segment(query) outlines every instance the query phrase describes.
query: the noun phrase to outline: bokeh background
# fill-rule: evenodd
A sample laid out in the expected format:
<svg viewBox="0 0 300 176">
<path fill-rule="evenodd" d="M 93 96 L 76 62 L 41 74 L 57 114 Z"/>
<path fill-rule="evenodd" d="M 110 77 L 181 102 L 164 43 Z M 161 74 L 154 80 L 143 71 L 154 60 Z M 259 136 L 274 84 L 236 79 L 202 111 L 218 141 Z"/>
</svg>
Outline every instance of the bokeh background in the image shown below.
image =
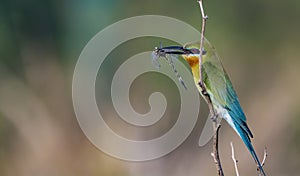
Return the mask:
<svg viewBox="0 0 300 176">
<path fill-rule="evenodd" d="M 57 175 L 66 176 L 70 175 L 127 176 L 183 176 L 216 175 L 215 167 L 211 157 L 212 141 L 203 147 L 196 146 L 208 112 L 203 100 L 197 125 L 187 140 L 173 152 L 163 158 L 146 162 L 127 162 L 110 157 L 93 146 L 83 134 L 76 120 L 72 105 L 71 87 L 74 68 L 81 50 L 93 36 L 107 26 L 122 19 L 134 16 L 152 14 L 169 16 L 183 21 L 200 30 L 201 20 L 199 9 L 196 0 L 153 0 L 149 1 L 129 0 L 90 0 L 82 1 L 76 0 L 54 1 L 44 0 L 0 0 L 0 175 L 5 176 Z M 300 61 L 299 57 L 300 53 L 300 1 L 294 0 L 279 1 L 269 0 L 229 0 L 225 1 L 207 0 L 203 2 L 209 18 L 207 25 L 206 36 L 217 49 L 236 89 L 254 135 L 253 143 L 259 156 L 262 157 L 265 145 L 269 154 L 264 168 L 269 175 L 299 175 L 300 157 Z M 155 137 L 166 132 L 175 121 L 178 113 L 178 91 L 174 83 L 165 77 L 155 73 L 143 75 L 136 80 L 131 90 L 131 99 L 133 107 L 139 112 L 144 113 L 149 110 L 148 97 L 152 91 L 162 91 L 168 100 L 168 106 L 165 116 L 164 124 L 156 126 L 156 129 L 142 129 L 126 127 L 115 117 L 115 112 L 107 95 L 112 75 L 124 59 L 140 52 L 152 50 L 161 40 L 166 44 L 173 42 L 158 38 L 145 37 L 126 42 L 113 51 L 103 66 L 104 71 L 99 73 L 97 99 L 102 102 L 100 108 L 105 109 L 106 121 L 117 131 L 129 138 L 147 139 Z M 220 132 L 220 146 L 221 158 L 226 175 L 234 175 L 229 142 L 233 141 L 241 175 L 256 175 L 254 162 L 236 134 L 224 122 Z"/>
</svg>

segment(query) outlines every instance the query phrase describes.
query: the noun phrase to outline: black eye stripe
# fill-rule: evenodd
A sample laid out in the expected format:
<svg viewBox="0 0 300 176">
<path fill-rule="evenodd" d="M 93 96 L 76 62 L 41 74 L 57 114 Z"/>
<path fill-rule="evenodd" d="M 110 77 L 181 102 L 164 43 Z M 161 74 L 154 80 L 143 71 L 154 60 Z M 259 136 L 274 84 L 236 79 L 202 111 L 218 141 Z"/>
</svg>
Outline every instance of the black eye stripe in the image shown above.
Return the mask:
<svg viewBox="0 0 300 176">
<path fill-rule="evenodd" d="M 200 49 L 194 48 L 190 49 L 189 49 L 192 54 L 199 54 L 200 53 L 199 50 Z M 206 50 L 203 50 L 203 53 L 201 54 L 205 55 L 207 53 Z"/>
</svg>

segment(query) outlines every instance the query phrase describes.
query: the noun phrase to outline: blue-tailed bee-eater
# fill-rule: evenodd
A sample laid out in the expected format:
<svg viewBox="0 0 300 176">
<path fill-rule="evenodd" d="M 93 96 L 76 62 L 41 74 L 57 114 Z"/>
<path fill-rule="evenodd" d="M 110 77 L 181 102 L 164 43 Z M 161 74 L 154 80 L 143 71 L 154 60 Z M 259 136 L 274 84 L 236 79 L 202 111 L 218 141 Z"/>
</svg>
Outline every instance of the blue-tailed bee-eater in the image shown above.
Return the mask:
<svg viewBox="0 0 300 176">
<path fill-rule="evenodd" d="M 159 47 L 154 49 L 154 55 L 156 55 L 156 59 L 160 56 L 165 57 L 168 55 L 180 55 L 187 62 L 190 67 L 194 80 L 196 86 L 200 94 L 203 96 L 203 90 L 199 84 L 200 76 L 202 76 L 203 83 L 206 89 L 206 93 L 209 97 L 211 101 L 213 108 L 218 117 L 225 119 L 228 123 L 235 131 L 240 137 L 250 152 L 256 163 L 262 175 L 266 175 L 259 160 L 251 142 L 250 138 L 253 138 L 253 135 L 248 126 L 246 122 L 246 117 L 242 109 L 235 91 L 229 77 L 220 61 L 216 51 L 214 47 L 205 39 L 202 54 L 202 74 L 199 73 L 199 66 L 200 42 L 189 43 L 183 46 L 177 46 Z M 180 76 L 178 75 L 176 69 L 175 71 L 181 83 L 185 86 Z"/>
</svg>

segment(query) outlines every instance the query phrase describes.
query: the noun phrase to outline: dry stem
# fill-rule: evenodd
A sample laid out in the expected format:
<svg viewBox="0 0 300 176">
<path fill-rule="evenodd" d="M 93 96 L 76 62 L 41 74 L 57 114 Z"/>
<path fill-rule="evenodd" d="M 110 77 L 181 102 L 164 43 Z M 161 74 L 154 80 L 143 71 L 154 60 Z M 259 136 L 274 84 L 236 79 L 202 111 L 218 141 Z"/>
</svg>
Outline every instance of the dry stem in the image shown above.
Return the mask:
<svg viewBox="0 0 300 176">
<path fill-rule="evenodd" d="M 209 18 L 207 17 L 209 16 L 205 15 L 203 5 L 202 0 L 198 0 L 199 5 L 202 17 L 202 23 L 201 34 L 200 47 L 199 51 L 200 49 L 199 60 L 199 68 L 200 74 L 199 72 L 200 77 L 199 84 L 203 85 L 202 68 L 203 53 L 204 37 L 206 21 Z"/>
<path fill-rule="evenodd" d="M 202 0 L 198 0 L 199 5 L 202 17 L 202 27 L 201 34 L 199 58 L 199 78 L 200 76 L 199 83 L 198 83 L 202 90 L 202 94 L 206 100 L 207 103 L 210 111 L 210 115 L 212 120 L 214 129 L 213 144 L 213 151 L 212 155 L 214 159 L 217 171 L 219 176 L 224 176 L 223 170 L 222 169 L 221 162 L 219 157 L 218 146 L 218 134 L 220 126 L 218 125 L 217 120 L 217 115 L 214 110 L 211 100 L 206 90 L 206 88 L 203 81 L 203 75 L 202 77 L 203 71 L 202 73 L 203 67 L 203 55 L 204 37 L 206 21 L 208 18 L 206 14 L 205 16 Z"/>
<path fill-rule="evenodd" d="M 267 148 L 265 146 L 264 152 L 264 156 L 261 164 L 262 166 L 262 168 L 265 164 L 268 153 L 267 155 Z"/>
<path fill-rule="evenodd" d="M 232 159 L 234 163 L 235 170 L 236 174 L 236 176 L 239 176 L 239 173 L 237 164 L 238 160 L 235 158 L 234 147 L 232 142 L 230 142 L 232 153 Z"/>
</svg>

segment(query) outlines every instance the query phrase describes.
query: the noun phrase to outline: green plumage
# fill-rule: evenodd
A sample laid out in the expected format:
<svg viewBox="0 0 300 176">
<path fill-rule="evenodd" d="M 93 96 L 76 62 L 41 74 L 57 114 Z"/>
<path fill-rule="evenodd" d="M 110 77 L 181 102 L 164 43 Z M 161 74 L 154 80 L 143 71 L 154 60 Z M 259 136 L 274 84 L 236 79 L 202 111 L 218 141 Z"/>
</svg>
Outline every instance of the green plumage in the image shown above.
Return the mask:
<svg viewBox="0 0 300 176">
<path fill-rule="evenodd" d="M 204 42 L 204 48 L 205 52 L 203 52 L 202 68 L 202 75 L 204 84 L 207 92 L 211 100 L 216 113 L 221 117 L 225 119 L 229 124 L 237 133 L 241 138 L 250 152 L 261 171 L 263 175 L 265 175 L 264 171 L 257 156 L 251 143 L 250 138 L 253 138 L 253 135 L 247 125 L 246 121 L 246 117 L 240 105 L 238 98 L 231 82 L 228 75 L 225 70 L 214 47 L 205 39 Z M 198 64 L 190 64 L 191 68 L 194 78 L 195 83 L 200 93 L 202 91 L 198 83 L 200 78 L 199 69 L 199 54 L 190 54 L 182 57 L 189 63 L 195 63 L 190 61 L 192 60 L 194 61 L 198 60 Z M 185 44 L 184 48 L 194 51 L 195 49 L 199 50 L 200 42 Z"/>
</svg>

